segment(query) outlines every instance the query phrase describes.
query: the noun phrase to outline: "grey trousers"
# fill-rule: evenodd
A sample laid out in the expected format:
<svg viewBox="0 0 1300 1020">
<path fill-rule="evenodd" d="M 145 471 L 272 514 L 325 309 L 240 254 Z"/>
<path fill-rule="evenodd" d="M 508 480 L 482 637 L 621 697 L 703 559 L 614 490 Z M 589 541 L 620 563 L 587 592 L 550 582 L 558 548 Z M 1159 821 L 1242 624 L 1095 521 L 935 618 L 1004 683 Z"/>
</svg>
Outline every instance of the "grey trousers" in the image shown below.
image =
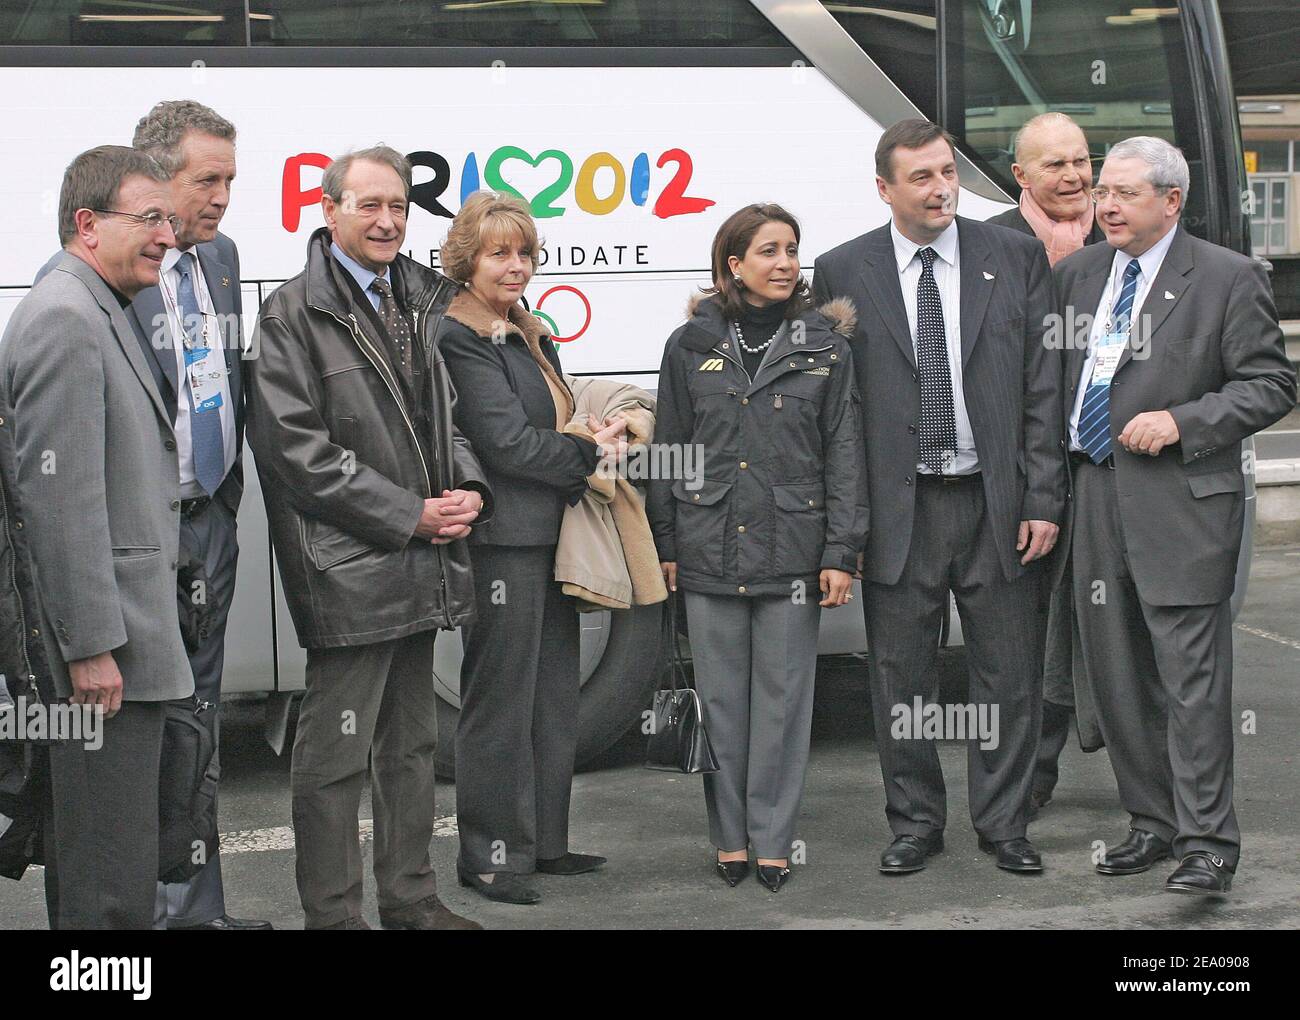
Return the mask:
<svg viewBox="0 0 1300 1020">
<path fill-rule="evenodd" d="M 553 859 L 568 853 L 568 820 L 578 731 L 580 634 L 575 604 L 554 580 L 555 546 L 515 547 L 471 545 L 477 617 L 466 633 L 461 679 L 461 707 L 456 736 L 457 808 L 461 865 L 478 875 L 496 872 L 532 873 L 538 858 Z"/>
<path fill-rule="evenodd" d="M 968 739 L 967 777 L 971 815 L 977 833 L 996 842 L 1024 836 L 1041 716 L 1046 610 L 1042 564 L 1032 564 L 1021 578 L 1006 580 L 995 546 L 979 477 L 953 484 L 918 479 L 910 550 L 900 580 L 892 586 L 866 581 L 863 588 L 874 721 L 886 796 L 886 813 L 893 835 L 930 836 L 942 832 L 946 823 L 946 792 L 935 739 L 893 735 L 896 707 L 911 709 L 916 698 L 931 704 L 936 684 L 933 665 L 949 591 L 954 595 L 962 623 L 968 661 L 970 704 L 999 710 L 996 746 L 982 749 L 980 740 Z"/>
<path fill-rule="evenodd" d="M 1195 849 L 1213 852 L 1235 867 L 1239 855 L 1240 834 L 1233 806 L 1232 625 L 1228 600 L 1213 605 L 1157 606 L 1142 600 L 1132 579 L 1112 470 L 1088 464 L 1074 468 L 1075 513 L 1071 552 L 1076 609 L 1084 658 L 1092 681 L 1100 726 L 1114 771 L 1121 802 L 1135 826 L 1171 842 L 1177 858 Z"/>
<path fill-rule="evenodd" d="M 429 853 L 435 815 L 434 755 L 437 741 L 436 702 L 432 671 L 434 632 L 426 631 L 403 638 L 363 646 L 307 650 L 306 693 L 301 706 L 291 765 L 292 816 L 295 833 L 297 883 L 307 928 L 325 927 L 361 915 L 363 879 L 358 814 L 365 776 L 371 774 L 374 823 L 373 856 L 379 908 L 394 909 L 414 904 L 437 891 Z"/>
<path fill-rule="evenodd" d="M 79 742 L 59 742 L 50 747 L 51 801 L 47 807 L 45 889 L 50 929 L 149 929 L 153 926 L 158 872 L 159 820 L 159 778 L 165 702 L 124 702 L 115 717 L 103 721 L 101 748 L 89 751 Z"/>
<path fill-rule="evenodd" d="M 211 620 L 209 636 L 190 657 L 196 695 L 215 706 L 203 716 L 210 721 L 217 743 L 217 757 L 220 761 L 219 710 L 227 622 L 235 585 L 238 550 L 235 517 L 221 500 L 214 500 L 202 513 L 192 519 L 181 518 L 181 548 L 203 561 L 208 579 L 206 594 Z M 215 853 L 200 872 L 184 883 L 159 884 L 160 920 L 173 926 L 198 925 L 226 914 L 220 855 Z"/>
<path fill-rule="evenodd" d="M 720 769 L 703 777 L 711 841 L 721 851 L 738 851 L 752 844 L 756 858 L 784 859 L 790 855 L 804 784 L 809 753 L 820 609 L 815 589 L 798 605 L 788 596 L 746 597 L 685 592 L 685 599 L 696 688 L 702 703 L 705 723 Z"/>
</svg>

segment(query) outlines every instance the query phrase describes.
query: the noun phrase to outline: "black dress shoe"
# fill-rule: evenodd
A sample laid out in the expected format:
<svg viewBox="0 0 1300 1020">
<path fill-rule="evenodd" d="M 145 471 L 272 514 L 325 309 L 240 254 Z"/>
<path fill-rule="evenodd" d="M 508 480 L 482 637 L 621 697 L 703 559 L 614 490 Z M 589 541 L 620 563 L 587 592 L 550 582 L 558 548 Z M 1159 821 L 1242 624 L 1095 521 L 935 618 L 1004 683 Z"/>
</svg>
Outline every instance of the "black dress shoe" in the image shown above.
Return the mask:
<svg viewBox="0 0 1300 1020">
<path fill-rule="evenodd" d="M 979 848 L 984 852 L 996 855 L 996 866 L 1004 870 L 1019 873 L 1034 873 L 1043 871 L 1042 857 L 1028 839 L 1022 837 L 996 842 L 980 837 Z"/>
<path fill-rule="evenodd" d="M 750 866 L 748 859 L 723 862 L 715 859 L 715 866 L 718 874 L 732 889 L 736 886 L 748 875 Z"/>
<path fill-rule="evenodd" d="M 387 930 L 482 930 L 482 925 L 449 910 L 436 895 L 430 895 L 416 903 L 393 909 L 380 908 L 379 914 L 382 927 Z"/>
<path fill-rule="evenodd" d="M 939 833 L 929 837 L 925 837 L 909 834 L 896 837 L 891 845 L 882 854 L 879 867 L 880 873 L 891 874 L 902 874 L 920 871 L 926 867 L 926 858 L 943 851 L 943 835 Z"/>
<path fill-rule="evenodd" d="M 1179 866 L 1167 879 L 1165 889 L 1170 892 L 1210 896 L 1223 896 L 1229 892 L 1235 871 L 1225 860 L 1209 851 L 1195 850 L 1184 856 Z"/>
<path fill-rule="evenodd" d="M 534 904 L 540 901 L 540 894 L 523 883 L 517 875 L 509 872 L 496 872 L 492 882 L 484 881 L 475 873 L 466 870 L 458 861 L 456 867 L 459 884 L 464 887 L 471 888 L 485 897 L 493 901 L 524 905 Z"/>
<path fill-rule="evenodd" d="M 775 894 L 788 881 L 792 871 L 788 866 L 783 867 L 759 864 L 757 868 L 757 876 L 759 883 Z"/>
<path fill-rule="evenodd" d="M 168 930 L 272 930 L 273 926 L 269 921 L 233 918 L 226 914 L 208 921 L 195 925 L 168 925 Z"/>
<path fill-rule="evenodd" d="M 324 926 L 317 930 L 370 930 L 369 924 L 361 917 L 351 917 L 342 921 L 332 924 Z"/>
<path fill-rule="evenodd" d="M 1131 875 L 1147 871 L 1156 863 L 1171 856 L 1171 845 L 1154 834 L 1134 827 L 1120 845 L 1107 851 L 1096 867 L 1097 872 L 1104 875 Z"/>
<path fill-rule="evenodd" d="M 543 874 L 554 875 L 575 875 L 590 872 L 595 870 L 607 862 L 607 858 L 601 856 L 573 853 L 569 852 L 558 858 L 536 860 L 536 871 Z"/>
</svg>

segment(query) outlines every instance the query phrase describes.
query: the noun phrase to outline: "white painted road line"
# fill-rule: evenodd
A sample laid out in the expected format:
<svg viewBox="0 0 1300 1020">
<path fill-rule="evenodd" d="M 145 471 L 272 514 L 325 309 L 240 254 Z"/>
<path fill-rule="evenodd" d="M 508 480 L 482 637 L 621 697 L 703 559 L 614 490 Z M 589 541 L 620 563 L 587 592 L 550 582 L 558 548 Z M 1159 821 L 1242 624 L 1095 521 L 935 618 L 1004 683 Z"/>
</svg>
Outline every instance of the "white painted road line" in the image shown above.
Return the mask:
<svg viewBox="0 0 1300 1020">
<path fill-rule="evenodd" d="M 220 850 L 222 855 L 241 853 L 292 850 L 295 844 L 292 826 L 276 826 L 266 828 L 226 832 L 220 835 Z M 449 837 L 458 835 L 456 815 L 449 815 L 435 819 L 433 835 L 437 837 Z M 359 822 L 360 839 L 363 844 L 369 842 L 373 836 L 373 820 L 365 819 Z"/>
<path fill-rule="evenodd" d="M 1236 624 L 1234 629 L 1259 637 L 1285 645 L 1295 649 L 1300 650 L 1300 641 L 1268 631 L 1240 624 Z"/>
</svg>

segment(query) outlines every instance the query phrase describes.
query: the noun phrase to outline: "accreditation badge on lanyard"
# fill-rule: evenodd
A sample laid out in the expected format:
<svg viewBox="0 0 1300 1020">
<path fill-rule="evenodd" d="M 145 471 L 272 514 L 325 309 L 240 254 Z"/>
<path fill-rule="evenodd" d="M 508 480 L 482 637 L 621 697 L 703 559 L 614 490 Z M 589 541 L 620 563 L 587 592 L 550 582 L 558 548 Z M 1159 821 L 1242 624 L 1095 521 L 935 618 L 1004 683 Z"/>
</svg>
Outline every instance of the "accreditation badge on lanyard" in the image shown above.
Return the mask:
<svg viewBox="0 0 1300 1020">
<path fill-rule="evenodd" d="M 1108 330 L 1098 340 L 1094 350 L 1095 361 L 1092 375 L 1089 385 L 1109 385 L 1128 342 L 1128 333 Z"/>
<path fill-rule="evenodd" d="M 1108 319 L 1104 330 L 1093 348 L 1094 366 L 1089 385 L 1109 385 L 1116 371 L 1129 340 L 1129 332 L 1127 328 L 1122 330 L 1116 329 L 1113 319 Z M 1103 307 L 1110 305 L 1112 290 L 1109 284 L 1103 300 Z"/>
<path fill-rule="evenodd" d="M 200 342 L 193 342 L 187 332 L 184 355 L 186 370 L 190 386 L 195 412 L 200 413 L 219 409 L 223 402 L 221 389 L 226 370 L 221 348 L 211 346 L 210 338 L 216 335 L 216 316 L 204 314 Z"/>
</svg>

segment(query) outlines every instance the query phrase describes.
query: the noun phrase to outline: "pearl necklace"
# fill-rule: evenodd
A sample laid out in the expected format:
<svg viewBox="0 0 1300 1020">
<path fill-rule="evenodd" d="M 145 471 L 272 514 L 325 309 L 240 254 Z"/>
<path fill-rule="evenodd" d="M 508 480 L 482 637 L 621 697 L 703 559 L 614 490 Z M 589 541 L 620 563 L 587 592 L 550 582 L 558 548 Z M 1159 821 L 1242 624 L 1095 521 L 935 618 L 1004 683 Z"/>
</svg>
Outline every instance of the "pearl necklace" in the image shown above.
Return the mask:
<svg viewBox="0 0 1300 1020">
<path fill-rule="evenodd" d="M 732 324 L 735 330 L 738 343 L 743 352 L 751 354 L 759 354 L 764 352 L 769 347 L 780 332 L 780 326 L 767 341 L 755 347 L 751 347 L 747 346 L 744 340 L 743 331 L 739 321 L 733 321 Z"/>
</svg>

